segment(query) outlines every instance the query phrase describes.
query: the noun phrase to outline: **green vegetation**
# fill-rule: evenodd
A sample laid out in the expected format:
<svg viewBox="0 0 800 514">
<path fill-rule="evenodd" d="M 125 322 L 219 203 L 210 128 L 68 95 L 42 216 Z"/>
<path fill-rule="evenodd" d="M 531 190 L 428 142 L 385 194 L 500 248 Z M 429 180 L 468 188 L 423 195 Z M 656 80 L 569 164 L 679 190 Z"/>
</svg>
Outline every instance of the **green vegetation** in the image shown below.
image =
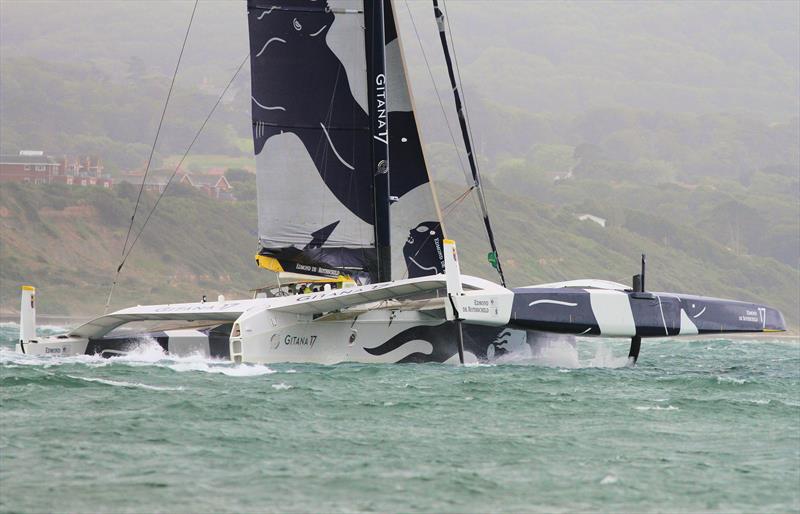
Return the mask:
<svg viewBox="0 0 800 514">
<path fill-rule="evenodd" d="M 198 154 L 194 153 L 186 157 L 181 165 L 183 169 L 193 172 L 197 172 L 201 173 L 212 168 L 238 168 L 248 170 L 251 174 L 255 172 L 254 159 L 253 160 L 252 150 L 246 155 L 216 154 Z M 180 160 L 183 154 L 176 154 L 165 157 L 163 161 L 163 167 L 172 171 Z"/>
<path fill-rule="evenodd" d="M 228 169 L 225 174 L 226 179 L 228 180 L 235 192 L 236 199 L 240 201 L 253 201 L 257 200 L 257 190 L 255 174 L 243 169 Z"/>
<path fill-rule="evenodd" d="M 138 188 L 124 183 L 111 191 L 95 188 L 4 184 L 0 191 L 0 304 L 5 311 L 18 308 L 18 286 L 27 283 L 37 285 L 40 295 L 40 311 L 46 313 L 86 315 L 101 313 L 119 262 Z M 164 198 L 123 268 L 111 307 L 115 309 L 143 302 L 195 301 L 205 294 L 212 298 L 219 294 L 243 296 L 264 277 L 254 265 L 256 212 L 253 202 L 224 202 L 212 200 L 190 188 L 177 187 Z M 156 196 L 146 194 L 131 239 L 135 236 Z"/>
<path fill-rule="evenodd" d="M 703 294 L 769 303 L 782 309 L 789 322 L 797 326 L 797 293 L 800 286 L 796 270 L 769 257 L 739 254 L 711 239 L 694 227 L 673 223 L 647 211 L 622 208 L 620 218 L 604 228 L 592 222 L 576 220 L 571 208 L 548 206 L 493 189 L 488 191 L 504 265 L 511 286 L 585 277 L 605 278 L 627 283 L 638 268 L 638 251 L 649 253 L 651 289 Z M 39 287 L 42 313 L 96 314 L 101 311 L 118 263 L 137 189 L 127 184 L 112 191 L 79 187 L 5 185 L 0 190 L 0 261 L 0 305 L 5 311 L 17 308 L 19 284 L 30 283 Z M 204 294 L 248 295 L 247 290 L 266 280 L 266 272 L 255 267 L 256 216 L 254 202 L 217 202 L 188 189 L 166 196 L 124 268 L 114 295 L 112 309 L 138 303 L 196 300 Z M 462 203 L 446 220 L 449 234 L 459 241 L 464 271 L 494 279 L 494 271 L 485 259 L 487 249 L 480 222 L 470 202 Z M 451 184 L 441 184 L 442 197 L 455 197 L 461 191 Z M 228 177 L 238 185 L 247 183 L 247 172 L 228 172 Z M 155 199 L 148 195 L 143 213 Z M 663 233 L 669 233 L 667 245 Z"/>
</svg>

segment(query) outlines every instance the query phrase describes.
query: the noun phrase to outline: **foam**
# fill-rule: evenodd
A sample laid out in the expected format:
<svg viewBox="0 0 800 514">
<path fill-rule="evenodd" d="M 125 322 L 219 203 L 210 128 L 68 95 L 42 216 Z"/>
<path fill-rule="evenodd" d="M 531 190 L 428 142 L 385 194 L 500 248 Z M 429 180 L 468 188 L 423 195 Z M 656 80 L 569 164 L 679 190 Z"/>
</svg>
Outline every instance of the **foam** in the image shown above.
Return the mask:
<svg viewBox="0 0 800 514">
<path fill-rule="evenodd" d="M 556 340 L 549 340 L 536 344 L 534 348 L 533 361 L 538 364 L 551 367 L 574 369 L 582 367 L 579 358 L 577 348 L 570 341 L 566 340 L 554 339 Z"/>
<path fill-rule="evenodd" d="M 99 355 L 55 356 L 36 356 L 20 354 L 9 348 L 0 348 L 0 365 L 38 366 L 46 369 L 57 366 L 81 364 L 90 367 L 103 367 L 113 365 L 119 365 L 135 367 L 154 367 L 167 368 L 178 373 L 187 372 L 219 374 L 235 377 L 254 377 L 278 372 L 264 365 L 250 364 L 235 364 L 230 361 L 210 358 L 198 353 L 185 356 L 175 356 L 167 354 L 155 339 L 148 337 L 142 337 L 137 344 L 126 353 L 105 358 Z"/>
<path fill-rule="evenodd" d="M 221 374 L 233 377 L 248 377 L 259 376 L 276 373 L 277 371 L 263 365 L 242 364 L 238 365 L 221 361 L 205 360 L 207 361 L 187 362 L 179 362 L 165 366 L 177 372 L 197 372 L 213 374 Z"/>
<path fill-rule="evenodd" d="M 741 379 L 733 377 L 721 376 L 717 376 L 716 378 L 718 383 L 722 384 L 723 383 L 731 383 L 741 385 L 746 383 L 747 381 L 745 379 Z"/>
<path fill-rule="evenodd" d="M 11 364 L 23 366 L 40 366 L 47 368 L 54 366 L 74 364 L 83 364 L 93 366 L 103 366 L 109 363 L 99 355 L 52 356 L 37 356 L 17 353 L 13 348 L 8 347 L 0 348 L 0 364 L 5 365 Z"/>
<path fill-rule="evenodd" d="M 145 336 L 139 345 L 126 354 L 112 357 L 108 360 L 117 363 L 123 363 L 134 366 L 149 366 L 164 367 L 179 373 L 188 372 L 219 374 L 235 377 L 248 377 L 276 373 L 276 371 L 266 366 L 246 364 L 234 365 L 231 361 L 210 358 L 198 353 L 182 356 L 175 356 L 167 354 L 158 342 L 151 338 Z"/>
<path fill-rule="evenodd" d="M 177 387 L 169 387 L 155 386 L 141 383 L 137 383 L 122 381 L 116 381 L 107 379 L 87 377 L 82 377 L 70 375 L 67 375 L 68 377 L 89 382 L 99 383 L 112 386 L 130 388 L 134 388 L 158 391 L 181 391 L 185 388 L 181 386 Z"/>
<path fill-rule="evenodd" d="M 565 337 L 564 339 L 550 339 L 536 343 L 532 356 L 519 358 L 516 362 L 524 362 L 536 365 L 559 368 L 563 371 L 565 370 L 591 368 L 621 368 L 626 366 L 628 361 L 627 356 L 615 356 L 611 345 L 603 340 L 579 341 L 579 344 L 591 344 L 596 345 L 593 355 L 587 360 L 581 360 L 577 345 Z M 509 359 L 504 362 L 514 362 Z"/>
<path fill-rule="evenodd" d="M 655 406 L 635 406 L 634 409 L 641 411 L 648 411 L 652 410 L 657 411 L 676 411 L 680 410 L 679 408 L 674 406 L 670 405 L 663 407 L 657 405 Z"/>
<path fill-rule="evenodd" d="M 608 474 L 602 479 L 598 482 L 602 485 L 608 485 L 612 484 L 617 483 L 619 479 L 614 475 L 612 474 Z"/>
</svg>

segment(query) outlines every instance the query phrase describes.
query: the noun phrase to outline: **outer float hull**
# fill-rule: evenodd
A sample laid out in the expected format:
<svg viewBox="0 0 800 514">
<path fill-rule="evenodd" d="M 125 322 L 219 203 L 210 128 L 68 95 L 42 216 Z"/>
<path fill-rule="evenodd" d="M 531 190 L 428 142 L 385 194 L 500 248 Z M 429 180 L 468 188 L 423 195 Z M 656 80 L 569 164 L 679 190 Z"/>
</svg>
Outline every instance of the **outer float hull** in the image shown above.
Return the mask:
<svg viewBox="0 0 800 514">
<path fill-rule="evenodd" d="M 606 289 L 554 288 L 529 287 L 515 289 L 510 324 L 517 327 L 549 332 L 593 336 L 620 337 L 664 337 L 668 336 L 724 333 L 785 331 L 785 324 L 782 314 L 778 310 L 758 304 L 698 296 L 656 292 L 646 293 Z"/>
</svg>

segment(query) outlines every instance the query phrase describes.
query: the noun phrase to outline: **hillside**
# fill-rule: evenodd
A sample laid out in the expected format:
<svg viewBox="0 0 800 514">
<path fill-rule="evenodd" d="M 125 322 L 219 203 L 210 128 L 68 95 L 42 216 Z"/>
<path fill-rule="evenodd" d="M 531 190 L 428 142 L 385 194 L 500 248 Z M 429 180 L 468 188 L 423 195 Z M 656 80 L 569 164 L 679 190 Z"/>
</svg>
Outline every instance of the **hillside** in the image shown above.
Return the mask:
<svg viewBox="0 0 800 514">
<path fill-rule="evenodd" d="M 132 187 L 119 187 L 112 191 L 89 188 L 48 186 L 36 187 L 4 184 L 0 191 L 0 302 L 3 310 L 18 309 L 18 286 L 26 283 L 38 286 L 41 312 L 55 314 L 89 315 L 102 312 L 120 255 L 138 190 Z M 255 244 L 255 212 L 252 205 L 216 202 L 185 189 L 175 188 L 176 194 L 165 197 L 123 270 L 111 304 L 112 309 L 144 302 L 196 301 L 206 294 L 213 299 L 218 294 L 246 295 L 248 288 L 258 283 L 259 274 L 254 264 Z M 147 195 L 144 202 L 151 205 L 154 197 Z"/>
<path fill-rule="evenodd" d="M 799 283 L 797 271 L 770 258 L 738 255 L 690 227 L 672 226 L 676 243 L 666 246 L 646 230 L 658 224 L 643 211 L 627 211 L 628 222 L 603 228 L 590 221 L 578 221 L 569 211 L 489 190 L 489 195 L 501 251 L 510 285 L 518 286 L 564 279 L 593 277 L 628 282 L 638 268 L 638 252 L 647 252 L 649 260 L 648 288 L 766 302 L 782 309 L 789 322 L 796 327 Z M 101 312 L 118 262 L 136 189 L 125 186 L 112 191 L 46 186 L 11 186 L 0 187 L 0 306 L 5 310 L 17 309 L 19 284 L 30 283 L 39 287 L 41 313 L 89 315 Z M 218 203 L 179 188 L 161 206 L 124 269 L 111 308 L 140 303 L 197 300 L 204 294 L 247 295 L 247 290 L 266 278 L 253 262 L 256 217 L 253 203 Z M 494 272 L 485 261 L 486 245 L 481 226 L 472 205 L 466 201 L 446 219 L 449 235 L 458 239 L 464 272 L 494 278 Z M 441 184 L 441 197 L 457 196 L 459 189 L 450 184 Z"/>
</svg>

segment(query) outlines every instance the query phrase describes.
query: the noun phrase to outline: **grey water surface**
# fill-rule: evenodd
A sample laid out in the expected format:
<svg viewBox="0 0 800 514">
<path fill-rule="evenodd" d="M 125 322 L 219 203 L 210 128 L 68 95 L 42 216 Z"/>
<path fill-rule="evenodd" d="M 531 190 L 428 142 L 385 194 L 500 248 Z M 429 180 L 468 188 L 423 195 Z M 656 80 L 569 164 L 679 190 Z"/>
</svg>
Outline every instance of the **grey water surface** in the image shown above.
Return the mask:
<svg viewBox="0 0 800 514">
<path fill-rule="evenodd" d="M 13 354 L 17 324 L 0 324 L 0 511 L 7 512 L 574 512 L 800 512 L 800 344 L 797 339 L 710 339 L 645 341 L 638 366 L 625 369 L 626 342 L 580 340 L 578 348 L 556 347 L 537 361 L 463 367 L 443 365 L 235 365 L 198 357 L 174 358 L 149 345 L 126 357 L 37 358 Z"/>
</svg>

